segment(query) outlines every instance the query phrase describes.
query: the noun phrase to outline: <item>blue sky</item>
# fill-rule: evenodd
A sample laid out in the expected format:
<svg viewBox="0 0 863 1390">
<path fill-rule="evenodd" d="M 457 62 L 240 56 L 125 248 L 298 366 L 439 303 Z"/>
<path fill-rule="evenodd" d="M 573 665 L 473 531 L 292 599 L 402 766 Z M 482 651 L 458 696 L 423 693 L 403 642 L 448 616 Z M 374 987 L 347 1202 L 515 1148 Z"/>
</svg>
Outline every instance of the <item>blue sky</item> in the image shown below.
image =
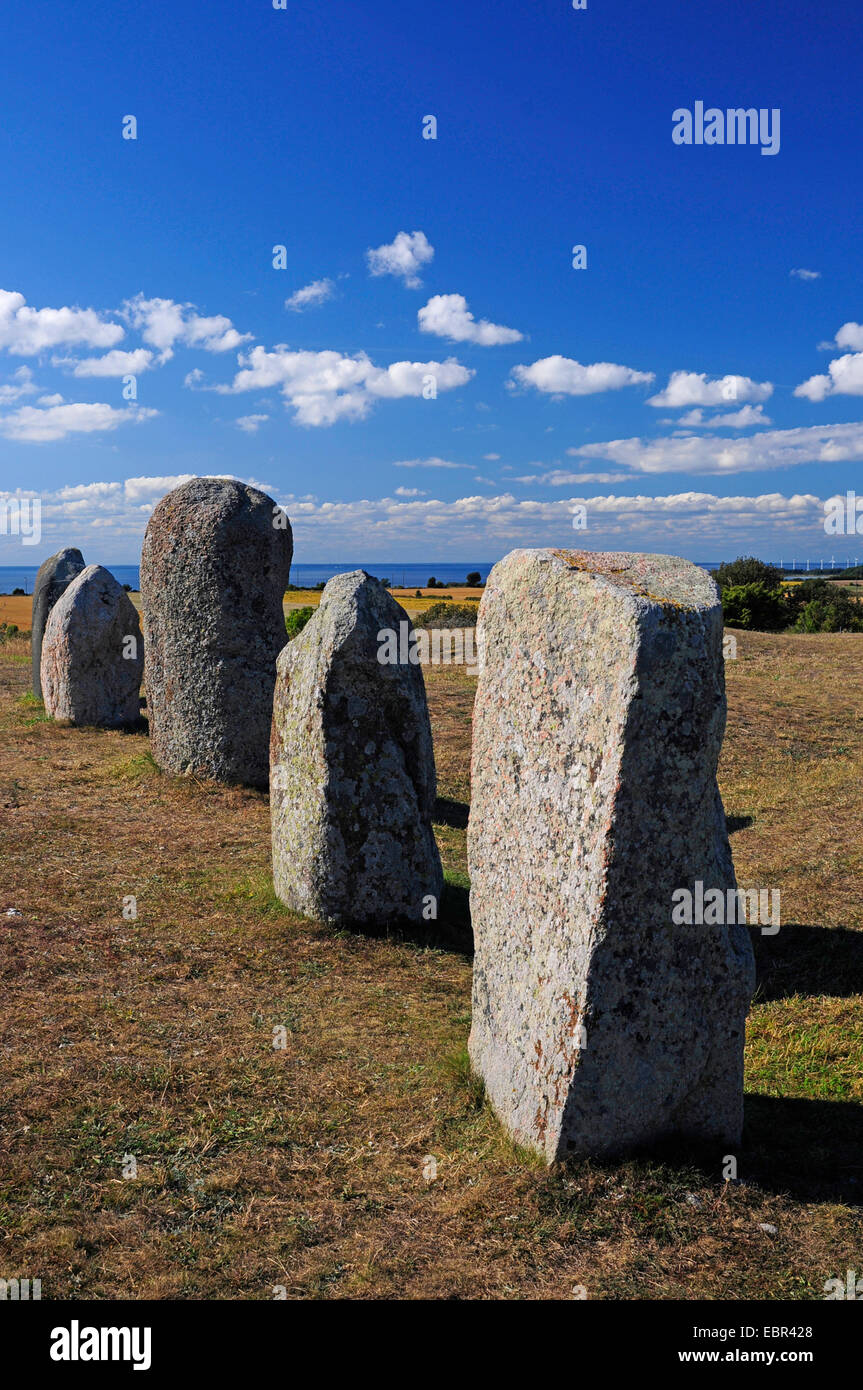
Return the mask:
<svg viewBox="0 0 863 1390">
<path fill-rule="evenodd" d="M 36 563 L 63 544 L 80 544 L 88 561 L 135 563 L 148 513 L 163 492 L 193 473 L 232 475 L 261 484 L 290 511 L 297 561 L 495 559 L 518 545 L 660 550 L 713 560 L 753 551 L 767 558 L 863 556 L 863 536 L 826 537 L 822 501 L 859 486 L 863 446 L 863 297 L 860 270 L 863 11 L 843 3 L 717 3 L 543 0 L 524 5 L 286 0 L 209 0 L 144 8 L 46 0 L 6 15 L 0 141 L 5 214 L 0 225 L 0 491 L 42 500 L 42 541 L 26 548 L 10 526 L 0 537 L 0 564 Z M 778 153 L 763 155 L 760 144 L 675 144 L 673 112 L 704 107 L 780 110 Z M 572 507 L 585 503 L 587 529 L 572 531 Z M 572 246 L 586 246 L 587 268 L 572 268 Z M 437 118 L 437 139 L 422 138 L 427 115 Z M 122 138 L 126 116 L 136 117 L 137 139 Z M 284 245 L 286 268 L 273 268 L 273 247 Z"/>
</svg>

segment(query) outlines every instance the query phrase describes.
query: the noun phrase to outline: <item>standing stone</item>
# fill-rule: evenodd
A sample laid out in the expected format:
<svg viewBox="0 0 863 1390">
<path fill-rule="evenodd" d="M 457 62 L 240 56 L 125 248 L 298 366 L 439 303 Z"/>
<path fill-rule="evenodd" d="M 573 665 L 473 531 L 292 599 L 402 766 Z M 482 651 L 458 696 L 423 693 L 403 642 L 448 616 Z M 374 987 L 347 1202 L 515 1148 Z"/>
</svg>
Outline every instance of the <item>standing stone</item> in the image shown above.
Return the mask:
<svg viewBox="0 0 863 1390">
<path fill-rule="evenodd" d="M 117 728 L 135 723 L 140 718 L 140 691 L 144 660 L 138 613 L 119 582 L 102 566 L 89 565 L 68 586 L 52 608 L 44 633 L 41 661 L 41 680 L 46 710 L 52 717 L 76 724 Z"/>
<path fill-rule="evenodd" d="M 661 555 L 515 550 L 492 569 L 479 611 L 481 666 L 475 707 L 468 847 L 475 954 L 470 1055 L 498 1115 L 516 1140 L 554 1161 L 572 1154 L 612 1154 L 675 1134 L 735 1144 L 741 1133 L 744 1023 L 755 980 L 752 951 L 746 926 L 672 925 L 673 893 L 698 883 L 725 890 L 736 886 L 716 772 L 726 717 L 720 602 L 713 579 L 688 561 Z"/>
<path fill-rule="evenodd" d="M 141 590 L 147 658 L 146 682 L 151 741 L 155 760 L 168 772 L 260 787 L 267 786 L 269 737 L 277 655 L 287 640 L 282 602 L 289 579 L 293 547 L 289 519 L 270 497 L 253 487 L 227 479 L 196 478 L 166 494 L 154 509 L 144 537 L 141 567 Z"/>
<path fill-rule="evenodd" d="M 45 628 L 50 612 L 69 584 L 85 567 L 81 551 L 72 547 L 62 549 L 41 564 L 36 577 L 33 594 L 31 627 L 32 681 L 33 694 L 38 698 L 42 699 L 41 668 L 41 652 Z"/>
<path fill-rule="evenodd" d="M 410 661 L 409 618 L 380 582 L 360 570 L 330 579 L 316 614 L 279 657 L 272 726 L 270 779 L 274 883 L 278 897 L 294 910 L 327 923 L 383 926 L 388 923 L 432 921 L 437 917 L 443 886 L 441 864 L 432 829 L 436 782 L 431 732 L 421 666 Z"/>
</svg>

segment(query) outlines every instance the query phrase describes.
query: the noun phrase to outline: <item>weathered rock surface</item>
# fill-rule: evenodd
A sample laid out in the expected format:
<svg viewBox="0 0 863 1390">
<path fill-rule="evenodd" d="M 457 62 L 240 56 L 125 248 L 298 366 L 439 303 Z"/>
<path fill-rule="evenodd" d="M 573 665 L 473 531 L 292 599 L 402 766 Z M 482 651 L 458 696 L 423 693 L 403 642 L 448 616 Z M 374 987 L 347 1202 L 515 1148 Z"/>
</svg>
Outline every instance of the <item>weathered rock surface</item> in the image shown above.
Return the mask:
<svg viewBox="0 0 863 1390">
<path fill-rule="evenodd" d="M 138 613 L 118 581 L 103 566 L 90 565 L 74 578 L 51 609 L 44 634 L 41 658 L 41 681 L 46 711 L 54 718 L 78 725 L 93 725 L 112 728 L 134 724 L 140 718 L 140 690 L 144 660 Z"/>
<path fill-rule="evenodd" d="M 51 610 L 68 585 L 85 567 L 82 552 L 73 546 L 62 549 L 41 564 L 34 583 L 31 626 L 32 679 L 33 694 L 38 698 L 42 699 L 41 668 L 41 653 L 44 631 Z"/>
<path fill-rule="evenodd" d="M 399 632 L 408 615 L 377 580 L 358 570 L 335 577 L 326 585 L 318 611 L 279 656 L 272 729 L 270 790 L 275 891 L 284 903 L 305 915 L 336 924 L 374 925 L 436 918 L 444 883 L 431 823 L 436 787 L 431 731 L 421 668 L 409 662 L 381 663 L 379 632 Z"/>
<path fill-rule="evenodd" d="M 268 775 L 268 752 L 277 656 L 287 640 L 282 603 L 289 579 L 293 545 L 289 519 L 265 493 L 237 481 L 198 477 L 168 493 L 153 510 L 144 539 L 141 566 L 141 591 L 147 659 L 146 684 L 153 756 L 163 769 L 176 774 L 189 773 L 224 782 L 266 787 Z"/>
<path fill-rule="evenodd" d="M 481 604 L 477 628 L 483 660 L 475 705 L 468 849 L 475 956 L 470 1056 L 498 1115 L 516 1140 L 554 1160 L 570 1155 L 614 1153 L 676 1133 L 733 1144 L 741 1132 L 744 1023 L 754 983 L 752 950 L 746 926 L 672 925 L 672 894 L 697 882 L 726 890 L 736 885 L 716 773 L 726 714 L 720 604 L 713 580 L 690 562 L 665 556 L 517 550 L 493 568 Z"/>
</svg>

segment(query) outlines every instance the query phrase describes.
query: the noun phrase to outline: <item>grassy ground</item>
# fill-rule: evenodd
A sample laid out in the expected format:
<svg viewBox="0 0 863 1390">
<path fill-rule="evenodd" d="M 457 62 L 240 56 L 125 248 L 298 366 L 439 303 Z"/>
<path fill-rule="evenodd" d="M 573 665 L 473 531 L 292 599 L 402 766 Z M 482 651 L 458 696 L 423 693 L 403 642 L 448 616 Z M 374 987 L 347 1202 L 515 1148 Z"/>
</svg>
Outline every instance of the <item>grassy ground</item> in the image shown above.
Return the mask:
<svg viewBox="0 0 863 1390">
<path fill-rule="evenodd" d="M 655 1157 L 550 1172 L 505 1140 L 466 1067 L 471 972 L 463 902 L 472 680 L 458 669 L 427 669 L 439 775 L 438 835 L 450 885 L 445 918 L 426 940 L 338 933 L 290 915 L 273 899 L 268 871 L 268 809 L 265 795 L 161 776 L 151 761 L 145 735 L 55 728 L 26 694 L 29 656 L 23 640 L 0 647 L 0 975 L 0 1277 L 42 1277 L 43 1297 L 269 1298 L 280 1284 L 290 1297 L 567 1298 L 578 1284 L 593 1298 L 820 1298 L 825 1279 L 863 1268 L 863 1080 L 863 636 L 738 636 L 738 657 L 728 664 L 730 718 L 720 774 L 740 882 L 781 888 L 783 927 L 777 937 L 758 939 L 760 988 L 748 1029 L 746 1133 L 737 1184 L 722 1183 L 718 1163 Z M 137 920 L 123 919 L 123 899 L 137 898 Z M 137 1178 L 122 1176 L 128 1154 L 137 1160 Z M 273 1048 L 273 1028 L 284 1028 L 285 1049 Z"/>
</svg>

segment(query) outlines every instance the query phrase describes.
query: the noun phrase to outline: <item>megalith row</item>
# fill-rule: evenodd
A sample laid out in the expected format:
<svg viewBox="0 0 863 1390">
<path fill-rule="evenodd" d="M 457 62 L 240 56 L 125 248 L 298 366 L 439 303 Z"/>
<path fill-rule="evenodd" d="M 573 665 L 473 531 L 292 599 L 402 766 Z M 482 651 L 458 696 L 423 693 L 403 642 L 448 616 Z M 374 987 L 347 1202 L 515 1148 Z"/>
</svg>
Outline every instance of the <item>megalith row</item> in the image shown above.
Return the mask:
<svg viewBox="0 0 863 1390">
<path fill-rule="evenodd" d="M 553 1162 L 574 1155 L 611 1155 L 676 1135 L 734 1145 L 741 1137 L 744 1032 L 755 975 L 748 930 L 736 920 L 682 925 L 672 915 L 677 894 L 698 884 L 731 894 L 737 887 L 716 773 L 726 719 L 721 608 L 713 579 L 690 562 L 668 556 L 517 549 L 491 570 L 478 612 L 477 645 L 480 657 L 473 726 L 468 854 L 475 953 L 469 1057 L 499 1118 L 513 1138 Z M 146 641 L 146 690 L 153 754 L 164 770 L 270 789 L 274 891 L 291 909 L 326 923 L 375 927 L 436 919 L 445 885 L 432 825 L 436 791 L 433 745 L 422 671 L 396 636 L 410 631 L 410 619 L 382 584 L 361 570 L 332 578 L 303 632 L 287 643 L 282 605 L 292 558 L 291 523 L 269 496 L 232 479 L 196 478 L 163 497 L 146 528 L 141 567 L 144 642 L 132 603 L 110 574 L 70 549 L 44 563 L 38 582 L 40 682 L 48 712 L 73 722 L 118 726 L 135 721 Z"/>
</svg>

